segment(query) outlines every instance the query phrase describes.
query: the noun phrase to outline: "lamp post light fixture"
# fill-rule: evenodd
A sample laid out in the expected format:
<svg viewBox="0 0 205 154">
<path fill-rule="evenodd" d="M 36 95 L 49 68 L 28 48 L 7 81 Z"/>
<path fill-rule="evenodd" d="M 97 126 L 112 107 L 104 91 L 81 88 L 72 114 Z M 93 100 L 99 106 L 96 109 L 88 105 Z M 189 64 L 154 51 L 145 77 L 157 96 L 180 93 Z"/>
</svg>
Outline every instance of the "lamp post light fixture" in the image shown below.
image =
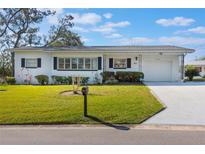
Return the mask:
<svg viewBox="0 0 205 154">
<path fill-rule="evenodd" d="M 84 86 L 81 91 L 84 97 L 84 117 L 87 117 L 87 97 L 89 89 L 87 86 Z"/>
</svg>

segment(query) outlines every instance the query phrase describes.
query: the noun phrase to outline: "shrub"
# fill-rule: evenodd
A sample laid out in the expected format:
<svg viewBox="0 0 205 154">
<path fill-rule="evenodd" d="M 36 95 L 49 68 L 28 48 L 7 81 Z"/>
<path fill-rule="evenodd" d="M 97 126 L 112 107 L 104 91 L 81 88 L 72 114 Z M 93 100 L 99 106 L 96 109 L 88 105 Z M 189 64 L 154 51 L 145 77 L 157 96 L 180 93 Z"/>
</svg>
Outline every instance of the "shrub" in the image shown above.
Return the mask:
<svg viewBox="0 0 205 154">
<path fill-rule="evenodd" d="M 110 72 L 104 71 L 106 72 L 102 72 L 101 75 L 104 83 L 106 80 L 115 79 L 115 73 L 114 72 Z"/>
<path fill-rule="evenodd" d="M 69 75 L 68 77 L 62 76 L 53 76 L 51 77 L 55 84 L 71 84 L 72 80 L 72 79 Z"/>
<path fill-rule="evenodd" d="M 48 84 L 48 81 L 49 79 L 47 75 L 38 75 L 34 77 L 37 79 L 37 80 L 39 84 L 43 85 Z"/>
<path fill-rule="evenodd" d="M 81 84 L 86 85 L 88 83 L 89 79 L 89 77 L 83 77 L 81 81 Z"/>
<path fill-rule="evenodd" d="M 6 77 L 6 79 L 5 79 L 7 84 L 8 84 L 12 85 L 16 83 L 16 81 L 14 77 Z"/>
<path fill-rule="evenodd" d="M 118 71 L 120 72 L 116 72 L 116 76 L 115 76 L 117 80 L 119 80 L 121 82 L 139 82 L 144 78 L 144 74 L 141 72 L 122 72 Z"/>
<path fill-rule="evenodd" d="M 198 76 L 199 74 L 199 73 L 195 67 L 191 65 L 187 65 L 185 68 L 185 76 L 187 76 L 190 81 L 192 81 L 194 76 Z"/>
</svg>

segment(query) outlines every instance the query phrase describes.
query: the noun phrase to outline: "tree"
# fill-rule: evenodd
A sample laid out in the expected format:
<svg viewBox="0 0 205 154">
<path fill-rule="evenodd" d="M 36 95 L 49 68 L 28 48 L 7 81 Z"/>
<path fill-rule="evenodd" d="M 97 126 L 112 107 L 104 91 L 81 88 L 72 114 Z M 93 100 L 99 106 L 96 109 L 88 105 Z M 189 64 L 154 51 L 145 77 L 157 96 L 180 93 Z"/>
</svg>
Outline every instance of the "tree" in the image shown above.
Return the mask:
<svg viewBox="0 0 205 154">
<path fill-rule="evenodd" d="M 41 38 L 42 40 L 41 35 L 40 37 L 37 33 L 39 30 L 39 28 L 32 28 L 28 29 L 27 33 L 26 33 L 24 38 L 25 42 L 25 44 L 21 46 L 37 46 L 41 45 Z"/>
<path fill-rule="evenodd" d="M 8 72 L 11 72 L 11 68 L 13 68 L 14 59 L 14 55 L 6 50 L 6 49 L 13 48 L 17 48 L 23 46 L 30 45 L 34 44 L 35 46 L 38 41 L 39 44 L 39 37 L 35 37 L 38 31 L 38 24 L 41 23 L 44 17 L 55 14 L 55 12 L 54 11 L 46 10 L 42 10 L 31 8 L 33 9 L 23 8 L 7 8 L 5 9 L 1 9 L 0 12 L 0 45 L 1 43 L 0 50 L 1 61 L 0 65 L 1 73 L 2 76 L 7 75 Z"/>
<path fill-rule="evenodd" d="M 38 35 L 39 29 L 39 25 L 45 17 L 56 14 L 55 12 L 48 9 L 40 9 L 30 8 L 32 9 L 24 8 L 7 8 L 5 9 L 0 9 L 0 56 L 1 60 L 0 65 L 1 75 L 9 75 L 8 72 L 15 74 L 11 70 L 14 66 L 14 55 L 6 50 L 12 48 L 17 48 L 25 46 L 41 46 L 45 47 L 62 46 L 79 46 L 83 45 L 78 35 L 70 31 L 73 26 L 72 19 L 73 21 L 73 16 L 67 15 L 59 20 L 58 24 L 51 26 L 48 37 L 44 36 L 44 40 L 42 42 L 42 37 Z"/>
<path fill-rule="evenodd" d="M 45 43 L 44 47 L 60 47 L 77 46 L 82 46 L 83 44 L 80 39 L 80 35 L 79 37 L 76 33 L 73 33 L 70 29 L 75 25 L 71 22 L 73 19 L 73 17 L 69 15 L 67 15 L 63 18 L 59 19 L 58 24 L 59 25 L 55 25 L 51 26 L 50 30 L 49 31 L 49 35 L 48 37 L 44 36 Z"/>
<path fill-rule="evenodd" d="M 7 37 L 8 40 L 8 38 L 10 39 L 10 43 L 12 43 L 12 48 L 15 48 L 20 47 L 26 43 L 26 40 L 23 39 L 26 34 L 31 32 L 33 29 L 33 34 L 35 30 L 35 33 L 39 32 L 38 31 L 38 24 L 41 23 L 44 17 L 55 14 L 55 12 L 53 11 L 47 10 L 33 9 L 35 8 L 30 9 L 26 8 L 5 8 L 7 9 L 2 9 L 2 11 L 0 11 L 0 36 L 1 40 L 0 41 L 4 41 Z"/>
<path fill-rule="evenodd" d="M 193 79 L 193 77 L 199 75 L 199 73 L 196 68 L 192 65 L 187 65 L 185 68 L 185 76 L 187 76 L 191 82 Z"/>
<path fill-rule="evenodd" d="M 10 64 L 11 58 L 9 57 L 11 57 L 10 53 L 5 51 L 1 51 L 3 52 L 0 52 L 0 78 L 4 78 L 6 76 L 10 76 L 12 72 L 11 66 L 12 68 L 11 62 Z"/>
</svg>

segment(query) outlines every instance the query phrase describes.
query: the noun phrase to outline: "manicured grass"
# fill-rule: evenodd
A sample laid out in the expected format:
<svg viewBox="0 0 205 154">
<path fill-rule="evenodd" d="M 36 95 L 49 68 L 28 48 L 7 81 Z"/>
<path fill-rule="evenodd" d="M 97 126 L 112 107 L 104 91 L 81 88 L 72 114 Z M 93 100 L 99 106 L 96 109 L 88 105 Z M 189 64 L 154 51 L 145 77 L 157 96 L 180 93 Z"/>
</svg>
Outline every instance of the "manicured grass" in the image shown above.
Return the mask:
<svg viewBox="0 0 205 154">
<path fill-rule="evenodd" d="M 0 86 L 0 90 L 7 90 L 5 91 L 0 91 L 0 124 L 39 124 L 50 123 L 54 124 L 61 123 L 71 124 L 92 123 L 97 123 L 89 118 L 83 118 L 83 96 L 63 96 L 58 93 L 67 90 L 72 89 L 72 86 L 44 86 L 16 85 L 14 86 Z M 147 87 L 142 85 L 136 86 L 137 85 L 129 86 L 117 86 L 90 86 L 88 101 L 88 114 L 96 117 L 107 122 L 118 123 L 132 124 L 133 123 L 139 123 L 156 113 L 162 109 L 163 109 L 163 105 L 152 95 Z"/>
</svg>

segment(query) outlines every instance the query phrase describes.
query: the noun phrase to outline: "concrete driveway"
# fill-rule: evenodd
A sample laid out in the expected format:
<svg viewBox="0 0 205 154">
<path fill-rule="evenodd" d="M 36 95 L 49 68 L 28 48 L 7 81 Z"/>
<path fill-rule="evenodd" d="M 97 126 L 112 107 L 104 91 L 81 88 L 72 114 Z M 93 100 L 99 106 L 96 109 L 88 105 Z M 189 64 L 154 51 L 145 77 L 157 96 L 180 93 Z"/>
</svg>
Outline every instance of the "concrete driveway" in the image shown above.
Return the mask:
<svg viewBox="0 0 205 154">
<path fill-rule="evenodd" d="M 196 83 L 197 82 L 191 83 L 180 83 L 154 82 L 148 82 L 144 83 L 148 86 L 151 90 L 167 107 L 165 110 L 154 116 L 146 121 L 145 120 L 145 124 L 173 124 L 194 125 L 205 125 L 205 83 L 200 82 Z"/>
</svg>

